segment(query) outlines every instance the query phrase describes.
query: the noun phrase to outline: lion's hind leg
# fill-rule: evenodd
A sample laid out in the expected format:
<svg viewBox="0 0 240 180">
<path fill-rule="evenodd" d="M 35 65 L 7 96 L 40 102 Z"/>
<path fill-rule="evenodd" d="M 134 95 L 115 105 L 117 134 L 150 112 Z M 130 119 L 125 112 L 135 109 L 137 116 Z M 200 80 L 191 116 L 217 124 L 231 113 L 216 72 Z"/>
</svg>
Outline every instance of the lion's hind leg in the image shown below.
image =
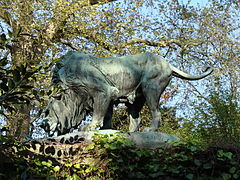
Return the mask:
<svg viewBox="0 0 240 180">
<path fill-rule="evenodd" d="M 164 91 L 170 80 L 170 77 L 164 78 L 159 77 L 156 79 L 152 79 L 147 82 L 143 88 L 143 92 L 146 99 L 147 104 L 151 112 L 152 116 L 152 121 L 150 127 L 145 128 L 144 131 L 155 131 L 159 128 L 161 121 L 161 114 L 159 108 L 159 100 L 162 93 Z"/>
</svg>

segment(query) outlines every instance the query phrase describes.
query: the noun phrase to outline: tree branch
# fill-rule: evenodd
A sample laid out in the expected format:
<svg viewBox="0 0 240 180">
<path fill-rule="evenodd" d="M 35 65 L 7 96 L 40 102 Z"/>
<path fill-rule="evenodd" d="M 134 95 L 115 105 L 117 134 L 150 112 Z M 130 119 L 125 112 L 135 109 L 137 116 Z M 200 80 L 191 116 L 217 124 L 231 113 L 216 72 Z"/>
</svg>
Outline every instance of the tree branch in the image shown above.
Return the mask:
<svg viewBox="0 0 240 180">
<path fill-rule="evenodd" d="M 195 91 L 195 93 L 196 91 L 198 95 L 205 100 L 210 104 L 211 104 L 211 103 L 208 98 L 207 99 L 204 95 L 203 97 L 203 94 L 199 91 L 198 90 L 191 82 L 187 81 L 186 81 Z"/>
<path fill-rule="evenodd" d="M 151 41 L 139 38 L 135 38 L 128 40 L 125 42 L 118 45 L 111 45 L 104 41 L 96 37 L 93 36 L 95 35 L 91 35 L 78 31 L 83 37 L 90 41 L 97 43 L 105 49 L 109 51 L 111 51 L 121 49 L 126 47 L 130 45 L 137 44 L 144 44 L 149 46 L 160 47 L 167 47 L 174 48 L 175 50 L 174 44 L 179 45 L 177 46 L 182 47 L 182 45 L 179 40 L 173 39 L 167 40 L 165 39 L 158 42 Z M 80 49 L 72 44 L 73 43 L 61 40 L 61 43 L 68 46 L 74 50 L 75 50 L 79 51 Z"/>
<path fill-rule="evenodd" d="M 80 48 L 79 48 L 75 46 L 70 42 L 64 41 L 65 40 L 60 40 L 61 43 L 67 46 L 68 46 L 74 50 L 79 51 L 80 51 Z"/>
<path fill-rule="evenodd" d="M 174 48 L 173 44 L 175 44 L 181 47 L 182 46 L 179 40 L 173 39 L 168 40 L 164 39 L 158 42 L 151 41 L 139 38 L 134 38 L 129 40 L 128 40 L 124 43 L 120 44 L 119 47 L 123 48 L 129 45 L 136 44 L 143 44 L 156 47 L 169 47 Z"/>
<path fill-rule="evenodd" d="M 103 4 L 115 1 L 118 1 L 116 0 L 90 0 L 88 1 L 89 5 Z M 84 1 L 85 1 L 86 0 L 84 0 Z"/>
<path fill-rule="evenodd" d="M 98 44 L 104 48 L 105 49 L 111 52 L 113 50 L 117 50 L 118 48 L 114 46 L 111 45 L 104 40 L 98 37 L 96 37 L 98 36 L 92 33 L 90 33 L 91 31 L 91 29 L 86 32 L 84 31 L 86 30 L 82 30 L 78 29 L 76 30 L 78 34 L 79 34 L 83 37 L 90 41 Z"/>
</svg>

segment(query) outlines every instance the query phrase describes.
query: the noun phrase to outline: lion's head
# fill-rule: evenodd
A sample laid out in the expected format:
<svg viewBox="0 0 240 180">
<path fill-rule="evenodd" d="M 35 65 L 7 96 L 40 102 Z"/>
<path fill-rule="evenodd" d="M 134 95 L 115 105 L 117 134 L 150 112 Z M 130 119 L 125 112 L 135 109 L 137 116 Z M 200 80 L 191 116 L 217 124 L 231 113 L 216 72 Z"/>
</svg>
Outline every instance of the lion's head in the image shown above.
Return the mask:
<svg viewBox="0 0 240 180">
<path fill-rule="evenodd" d="M 72 90 L 68 89 L 61 92 L 61 93 L 50 98 L 47 108 L 46 108 L 43 120 L 41 127 L 51 136 L 56 132 L 60 135 L 68 133 L 71 129 L 76 128 L 78 127 L 85 118 L 92 110 L 92 103 L 90 99 L 86 96 L 78 94 L 77 94 Z"/>
</svg>

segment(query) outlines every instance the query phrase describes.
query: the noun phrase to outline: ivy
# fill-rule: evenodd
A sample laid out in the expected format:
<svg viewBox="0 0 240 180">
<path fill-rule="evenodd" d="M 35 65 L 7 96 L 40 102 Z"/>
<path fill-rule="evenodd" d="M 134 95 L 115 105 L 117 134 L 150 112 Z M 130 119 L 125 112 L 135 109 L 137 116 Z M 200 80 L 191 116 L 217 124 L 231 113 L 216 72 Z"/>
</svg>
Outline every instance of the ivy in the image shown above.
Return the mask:
<svg viewBox="0 0 240 180">
<path fill-rule="evenodd" d="M 25 159 L 22 152 L 26 153 L 26 149 L 20 142 L 14 142 L 14 147 L 18 149 L 14 156 L 15 171 L 14 177 L 25 176 L 29 178 L 45 177 L 47 179 L 121 179 L 167 179 L 187 179 L 191 180 L 200 179 L 240 179 L 240 163 L 238 157 L 237 151 L 233 149 L 226 150 L 218 148 L 204 148 L 193 142 L 184 143 L 182 142 L 178 142 L 174 144 L 169 148 L 160 148 L 152 150 L 136 148 L 133 143 L 120 134 L 111 135 L 98 135 L 94 136 L 92 144 L 88 145 L 83 153 L 84 155 L 80 156 L 78 160 L 71 160 L 70 156 L 67 161 L 63 162 L 55 161 L 54 159 L 36 157 L 35 158 Z M 0 171 L 0 177 L 9 177 L 13 169 L 9 171 Z M 5 141 L 7 139 L 1 139 L 1 141 Z"/>
</svg>

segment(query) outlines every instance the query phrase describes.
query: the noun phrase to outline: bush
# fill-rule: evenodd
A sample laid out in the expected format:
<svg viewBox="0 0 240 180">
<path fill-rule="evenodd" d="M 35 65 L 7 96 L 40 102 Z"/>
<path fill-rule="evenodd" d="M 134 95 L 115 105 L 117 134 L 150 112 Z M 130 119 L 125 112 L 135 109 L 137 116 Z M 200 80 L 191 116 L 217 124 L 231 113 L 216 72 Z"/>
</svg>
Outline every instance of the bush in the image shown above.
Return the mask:
<svg viewBox="0 0 240 180">
<path fill-rule="evenodd" d="M 225 144 L 234 143 L 239 143 L 240 139 L 240 120 L 239 122 L 240 114 L 240 110 L 237 101 L 232 95 L 226 92 L 220 92 L 213 92 L 209 97 L 209 104 L 203 104 L 195 109 L 197 112 L 194 121 L 196 122 L 197 126 L 196 130 L 198 134 L 200 139 L 204 141 L 219 143 Z"/>
<path fill-rule="evenodd" d="M 183 143 L 182 142 L 174 143 L 171 148 L 159 148 L 154 150 L 142 149 L 136 148 L 130 140 L 125 139 L 123 135 L 118 134 L 116 135 L 98 135 L 94 137 L 94 143 L 87 146 L 87 147 L 76 160 L 76 155 L 68 158 L 63 164 L 45 157 L 47 159 L 35 158 L 31 160 L 24 160 L 24 157 L 16 156 L 14 162 L 16 169 L 12 169 L 12 171 L 16 171 L 18 175 L 15 174 L 15 179 L 19 179 L 21 177 L 31 178 L 64 179 L 148 179 L 169 179 L 173 180 L 190 179 L 240 179 L 240 172 L 239 151 L 236 149 L 223 149 L 214 147 L 208 148 L 204 148 L 193 142 Z M 2 179 L 9 176 L 10 171 L 2 170 L 0 175 Z"/>
</svg>

